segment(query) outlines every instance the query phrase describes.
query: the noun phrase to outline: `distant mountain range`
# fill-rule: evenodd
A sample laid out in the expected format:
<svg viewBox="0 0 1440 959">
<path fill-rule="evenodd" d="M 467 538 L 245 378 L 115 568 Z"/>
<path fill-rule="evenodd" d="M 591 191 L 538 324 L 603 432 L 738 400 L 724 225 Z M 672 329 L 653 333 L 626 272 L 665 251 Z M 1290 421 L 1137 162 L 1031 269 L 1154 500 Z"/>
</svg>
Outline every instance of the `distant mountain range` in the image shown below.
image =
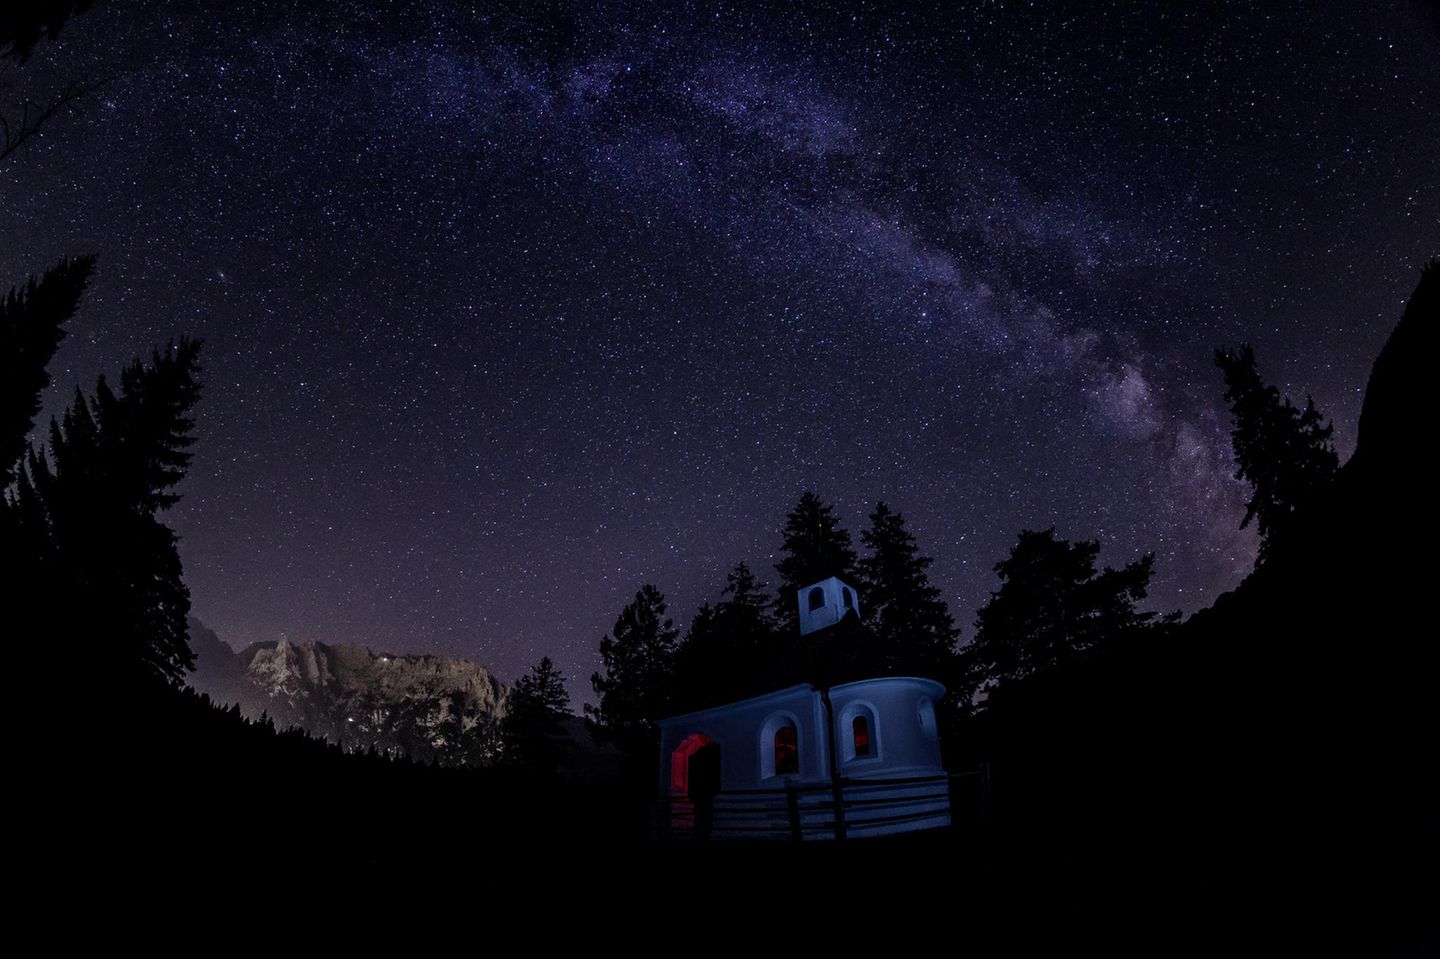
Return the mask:
<svg viewBox="0 0 1440 959">
<path fill-rule="evenodd" d="M 256 643 L 237 653 L 211 630 L 192 618 L 189 640 L 198 662 L 188 684 L 222 705 L 238 704 L 246 718 L 270 717 L 279 728 L 296 727 L 346 747 L 404 753 L 421 760 L 435 759 L 457 729 L 468 732 L 478 724 L 492 724 L 504 716 L 510 691 L 483 666 L 461 658 L 427 655 L 393 655 L 350 644 L 329 645 L 315 641 Z"/>
</svg>

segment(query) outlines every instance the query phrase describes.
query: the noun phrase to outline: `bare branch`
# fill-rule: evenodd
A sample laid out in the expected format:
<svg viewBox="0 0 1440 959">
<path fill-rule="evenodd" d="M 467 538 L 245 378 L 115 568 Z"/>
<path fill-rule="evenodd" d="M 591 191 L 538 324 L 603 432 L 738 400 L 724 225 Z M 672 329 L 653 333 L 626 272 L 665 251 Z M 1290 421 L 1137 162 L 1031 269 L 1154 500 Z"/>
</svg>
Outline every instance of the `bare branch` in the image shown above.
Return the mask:
<svg viewBox="0 0 1440 959">
<path fill-rule="evenodd" d="M 0 116 L 0 162 L 5 160 L 59 111 L 72 105 L 104 86 L 103 82 L 91 83 L 72 81 L 47 106 L 27 100 L 20 104 L 20 115 L 13 128 L 10 118 Z"/>
</svg>

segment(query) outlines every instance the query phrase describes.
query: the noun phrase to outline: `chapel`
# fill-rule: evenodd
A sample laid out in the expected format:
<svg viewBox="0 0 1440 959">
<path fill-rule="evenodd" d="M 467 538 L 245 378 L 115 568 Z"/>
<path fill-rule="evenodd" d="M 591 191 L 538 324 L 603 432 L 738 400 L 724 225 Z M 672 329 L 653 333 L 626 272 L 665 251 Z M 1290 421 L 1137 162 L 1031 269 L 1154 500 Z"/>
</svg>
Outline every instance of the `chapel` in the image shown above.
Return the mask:
<svg viewBox="0 0 1440 959">
<path fill-rule="evenodd" d="M 802 683 L 754 697 L 660 720 L 660 831 L 666 835 L 714 838 L 783 838 L 817 840 L 884 835 L 950 825 L 949 783 L 942 764 L 935 704 L 947 691 L 937 680 L 919 677 L 887 676 L 829 685 Z M 827 631 L 855 622 L 860 614 L 857 591 L 834 576 L 797 591 L 801 641 L 819 641 Z"/>
</svg>

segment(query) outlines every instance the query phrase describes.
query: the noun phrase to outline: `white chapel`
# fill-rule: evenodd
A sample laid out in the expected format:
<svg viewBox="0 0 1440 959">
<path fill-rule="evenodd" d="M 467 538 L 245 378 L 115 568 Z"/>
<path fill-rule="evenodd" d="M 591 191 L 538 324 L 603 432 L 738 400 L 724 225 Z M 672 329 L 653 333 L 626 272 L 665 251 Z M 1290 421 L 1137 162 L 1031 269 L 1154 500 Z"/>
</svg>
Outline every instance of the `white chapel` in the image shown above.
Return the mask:
<svg viewBox="0 0 1440 959">
<path fill-rule="evenodd" d="M 942 764 L 935 704 L 947 691 L 938 681 L 916 677 L 883 677 L 823 687 L 803 683 L 736 702 L 661 720 L 660 783 L 662 834 L 731 838 L 786 838 L 812 840 L 883 835 L 950 825 L 948 779 Z M 846 616 L 859 616 L 859 600 L 853 587 L 833 577 L 797 591 L 801 637 L 837 626 Z"/>
</svg>

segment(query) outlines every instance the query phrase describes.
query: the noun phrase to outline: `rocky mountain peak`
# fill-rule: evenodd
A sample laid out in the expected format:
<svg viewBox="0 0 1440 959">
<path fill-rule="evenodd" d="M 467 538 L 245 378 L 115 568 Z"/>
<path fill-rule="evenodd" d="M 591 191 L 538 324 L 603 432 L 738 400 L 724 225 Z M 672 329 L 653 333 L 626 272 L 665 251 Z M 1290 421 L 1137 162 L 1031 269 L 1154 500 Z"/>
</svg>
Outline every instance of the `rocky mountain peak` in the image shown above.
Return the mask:
<svg viewBox="0 0 1440 959">
<path fill-rule="evenodd" d="M 377 652 L 358 644 L 328 644 L 309 639 L 293 640 L 283 635 L 275 642 L 253 644 L 238 654 L 195 619 L 191 621 L 191 641 L 198 664 L 189 684 L 222 705 L 238 704 L 243 714 L 254 719 L 264 714 L 281 727 L 295 726 L 345 746 L 407 753 L 423 759 L 427 750 L 443 746 L 443 728 L 469 730 L 480 724 L 495 724 L 505 713 L 510 690 L 478 663 L 454 657 Z"/>
</svg>

